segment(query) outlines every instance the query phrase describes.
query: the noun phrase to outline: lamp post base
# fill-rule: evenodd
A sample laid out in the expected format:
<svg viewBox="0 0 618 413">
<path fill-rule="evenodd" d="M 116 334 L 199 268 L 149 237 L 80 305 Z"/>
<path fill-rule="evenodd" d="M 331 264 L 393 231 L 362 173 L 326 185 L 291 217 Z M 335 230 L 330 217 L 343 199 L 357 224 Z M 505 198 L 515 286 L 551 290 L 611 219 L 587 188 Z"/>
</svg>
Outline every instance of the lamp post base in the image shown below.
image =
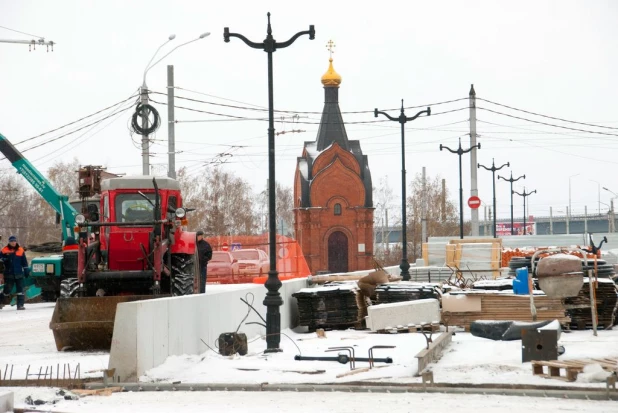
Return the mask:
<svg viewBox="0 0 618 413">
<path fill-rule="evenodd" d="M 400 265 L 402 280 L 404 281 L 408 281 L 411 279 L 409 271 L 410 265 L 407 259 L 408 258 L 402 258 L 401 264 Z"/>
<path fill-rule="evenodd" d="M 264 300 L 263 303 L 267 308 L 266 319 L 266 336 L 267 348 L 264 353 L 272 353 L 281 352 L 280 345 L 281 319 L 280 308 L 284 303 L 279 292 L 282 284 L 278 277 L 278 272 L 271 270 L 265 284 L 268 291 Z"/>
</svg>

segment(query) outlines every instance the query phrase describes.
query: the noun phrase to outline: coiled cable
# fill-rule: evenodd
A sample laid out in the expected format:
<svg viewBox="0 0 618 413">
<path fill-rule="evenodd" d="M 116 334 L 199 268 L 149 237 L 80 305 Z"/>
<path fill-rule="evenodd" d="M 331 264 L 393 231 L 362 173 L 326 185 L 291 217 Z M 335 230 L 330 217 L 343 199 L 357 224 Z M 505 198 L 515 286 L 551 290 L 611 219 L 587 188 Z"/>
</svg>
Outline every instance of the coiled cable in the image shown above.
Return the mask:
<svg viewBox="0 0 618 413">
<path fill-rule="evenodd" d="M 131 126 L 135 133 L 139 134 L 143 136 L 149 135 L 155 132 L 159 128 L 160 124 L 160 116 L 157 110 L 152 105 L 148 104 L 138 103 L 135 110 L 134 114 L 132 116 Z M 152 112 L 153 120 L 151 125 L 147 127 L 143 128 L 140 124 L 139 120 L 144 116 L 149 117 Z"/>
</svg>

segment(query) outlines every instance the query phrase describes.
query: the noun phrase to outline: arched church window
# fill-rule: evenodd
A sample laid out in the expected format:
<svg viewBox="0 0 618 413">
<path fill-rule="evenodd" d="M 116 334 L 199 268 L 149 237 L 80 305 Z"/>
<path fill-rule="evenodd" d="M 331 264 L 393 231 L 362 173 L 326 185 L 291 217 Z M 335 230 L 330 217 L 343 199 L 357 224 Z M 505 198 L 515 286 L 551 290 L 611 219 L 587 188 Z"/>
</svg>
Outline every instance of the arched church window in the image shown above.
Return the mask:
<svg viewBox="0 0 618 413">
<path fill-rule="evenodd" d="M 338 203 L 334 205 L 334 215 L 341 215 L 341 204 Z"/>
</svg>

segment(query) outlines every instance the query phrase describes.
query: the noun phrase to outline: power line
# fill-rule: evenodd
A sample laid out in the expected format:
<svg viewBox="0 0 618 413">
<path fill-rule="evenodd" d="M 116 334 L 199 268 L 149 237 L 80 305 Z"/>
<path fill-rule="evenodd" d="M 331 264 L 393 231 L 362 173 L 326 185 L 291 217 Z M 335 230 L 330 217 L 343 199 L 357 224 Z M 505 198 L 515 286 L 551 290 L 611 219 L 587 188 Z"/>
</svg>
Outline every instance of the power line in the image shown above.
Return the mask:
<svg viewBox="0 0 618 413">
<path fill-rule="evenodd" d="M 547 126 L 559 128 L 576 131 L 588 133 L 598 134 L 612 136 L 618 136 L 618 134 L 609 133 L 597 131 L 593 131 L 575 128 L 559 125 L 552 124 L 544 122 L 534 120 L 521 117 L 504 113 L 481 107 L 477 107 L 477 109 L 484 110 L 496 114 L 512 118 L 534 123 L 541 124 Z"/>
<path fill-rule="evenodd" d="M 14 32 L 22 34 L 29 36 L 35 37 L 41 39 L 45 38 L 44 37 L 31 34 L 23 32 L 13 29 L 4 26 L 0 26 L 0 28 L 1 28 Z"/>
<path fill-rule="evenodd" d="M 534 112 L 521 109 L 491 101 L 487 99 L 477 97 L 477 99 L 483 101 L 499 106 L 529 114 L 550 119 L 576 124 L 594 127 L 614 130 L 618 130 L 618 128 L 588 123 L 568 120 L 566 119 L 555 117 Z"/>
<path fill-rule="evenodd" d="M 25 152 L 45 145 L 58 140 L 62 138 L 70 135 L 97 124 L 109 118 L 114 116 L 127 110 L 129 108 L 125 108 L 118 111 L 114 112 L 109 115 L 70 132 L 64 134 L 51 139 L 47 141 L 36 145 L 23 150 L 21 152 Z M 26 142 L 23 141 L 19 143 Z"/>
<path fill-rule="evenodd" d="M 207 111 L 178 105 L 174 105 L 175 108 L 180 109 L 217 116 L 231 118 L 231 120 L 244 121 L 268 121 L 268 118 L 251 118 Z M 346 125 L 355 124 L 371 124 L 388 122 L 388 120 L 372 120 L 370 121 L 361 121 L 345 122 L 341 123 L 337 122 L 330 122 L 326 124 L 342 124 Z M 455 109 L 442 112 L 432 113 L 432 116 L 436 116 L 470 109 L 467 107 Z M 318 125 L 322 124 L 321 122 L 316 120 L 315 122 L 299 121 L 292 122 L 295 124 L 299 124 Z M 205 120 L 177 121 L 177 123 L 192 122 L 211 122 L 216 120 L 207 119 Z M 167 103 L 157 101 L 153 99 L 149 99 L 153 102 L 162 105 L 167 105 Z M 288 112 L 291 113 L 309 113 L 307 112 Z"/>
<path fill-rule="evenodd" d="M 491 136 L 483 135 L 478 136 L 500 140 L 506 140 L 511 141 L 527 146 L 545 150 L 579 158 L 596 161 L 596 162 L 600 162 L 614 164 L 618 164 L 618 162 L 588 157 L 582 155 L 565 152 L 554 149 L 551 149 L 547 147 L 535 145 L 527 142 L 523 143 L 517 140 L 510 138 L 500 138 Z"/>
<path fill-rule="evenodd" d="M 114 107 L 126 102 L 131 99 L 137 96 L 137 94 L 134 94 L 129 97 L 117 103 L 102 109 L 89 115 L 83 117 L 77 120 L 51 130 L 45 132 L 35 136 L 16 143 L 18 145 L 40 137 L 59 130 L 77 123 L 83 120 L 87 119 L 107 110 Z M 77 129 L 80 130 L 82 129 Z"/>
</svg>

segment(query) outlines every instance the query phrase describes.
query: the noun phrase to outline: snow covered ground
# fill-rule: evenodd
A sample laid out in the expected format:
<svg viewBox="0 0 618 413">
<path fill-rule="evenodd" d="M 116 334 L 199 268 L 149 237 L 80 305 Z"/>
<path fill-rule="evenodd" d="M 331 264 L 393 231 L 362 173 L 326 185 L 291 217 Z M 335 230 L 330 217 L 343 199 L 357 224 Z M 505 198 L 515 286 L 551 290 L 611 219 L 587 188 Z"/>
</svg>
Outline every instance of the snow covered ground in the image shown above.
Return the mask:
<svg viewBox="0 0 618 413">
<path fill-rule="evenodd" d="M 335 413 L 384 412 L 395 413 L 414 412 L 433 413 L 453 411 L 460 413 L 510 413 L 527 411 L 536 413 L 549 412 L 581 412 L 594 413 L 599 412 L 616 413 L 618 404 L 614 401 L 573 400 L 550 398 L 474 395 L 432 394 L 356 393 L 331 392 L 327 393 L 265 392 L 181 392 L 115 393 L 110 396 L 89 396 L 73 401 L 62 400 L 52 389 L 32 389 L 16 388 L 16 401 L 34 393 L 33 398 L 51 400 L 55 397 L 60 400 L 55 405 L 27 406 L 45 412 L 81 413 L 138 412 L 158 413 L 179 412 L 185 413 L 222 412 L 231 412 L 269 413 L 278 412 L 311 413 Z M 25 405 L 16 403 L 17 408 Z"/>
<path fill-rule="evenodd" d="M 414 377 L 417 367 L 415 356 L 427 344 L 422 334 L 375 334 L 368 331 L 326 331 L 326 338 L 317 338 L 316 333 L 302 333 L 286 330 L 281 338 L 282 353 L 263 355 L 266 344 L 262 337 L 251 337 L 247 356 L 223 357 L 215 351 L 214 343 L 207 343 L 213 348 L 200 355 L 172 356 L 162 365 L 148 371 L 139 381 L 146 382 L 220 383 L 345 383 L 349 382 L 420 383 L 420 378 Z M 421 403 L 425 411 L 443 411 L 452 407 L 464 412 L 485 408 L 497 413 L 524 406 L 542 411 L 585 409 L 589 411 L 618 411 L 615 402 L 566 401 L 500 396 L 471 396 L 416 394 L 371 394 L 317 393 L 308 398 L 302 393 L 269 392 L 259 393 L 126 393 L 103 397 L 90 396 L 77 401 L 67 401 L 55 395 L 56 389 L 16 389 L 15 407 L 25 407 L 25 396 L 38 397 L 48 402 L 59 399 L 53 410 L 65 412 L 80 411 L 96 412 L 131 405 L 131 410 L 156 412 L 184 406 L 191 412 L 194 405 L 208 406 L 210 411 L 229 410 L 259 412 L 278 406 L 278 410 L 315 411 L 367 411 L 367 404 L 396 412 L 415 410 Z M 29 365 L 31 373 L 42 367 L 69 364 L 73 370 L 79 362 L 82 376 L 101 376 L 101 370 L 107 367 L 109 354 L 100 352 L 57 352 L 49 325 L 54 304 L 29 304 L 26 311 L 17 312 L 14 307 L 6 307 L 0 311 L 0 368 L 13 365 L 13 379 L 23 378 Z M 530 363 L 521 364 L 521 341 L 497 342 L 474 337 L 467 333 L 457 332 L 442 358 L 432 366 L 435 381 L 439 383 L 496 383 L 594 387 L 604 387 L 604 383 L 568 383 L 533 376 Z M 594 337 L 591 330 L 563 333 L 560 341 L 567 349 L 561 359 L 586 358 L 618 358 L 618 331 L 601 331 Z M 295 361 L 294 356 L 300 353 L 304 356 L 336 356 L 338 352 L 324 352 L 329 347 L 352 346 L 357 357 L 367 357 L 368 349 L 376 345 L 393 345 L 394 349 L 376 349 L 374 357 L 392 357 L 393 364 L 379 363 L 371 370 L 341 377 L 336 377 L 350 372 L 350 367 L 333 361 Z M 357 362 L 356 368 L 369 367 L 367 362 Z"/>
</svg>

